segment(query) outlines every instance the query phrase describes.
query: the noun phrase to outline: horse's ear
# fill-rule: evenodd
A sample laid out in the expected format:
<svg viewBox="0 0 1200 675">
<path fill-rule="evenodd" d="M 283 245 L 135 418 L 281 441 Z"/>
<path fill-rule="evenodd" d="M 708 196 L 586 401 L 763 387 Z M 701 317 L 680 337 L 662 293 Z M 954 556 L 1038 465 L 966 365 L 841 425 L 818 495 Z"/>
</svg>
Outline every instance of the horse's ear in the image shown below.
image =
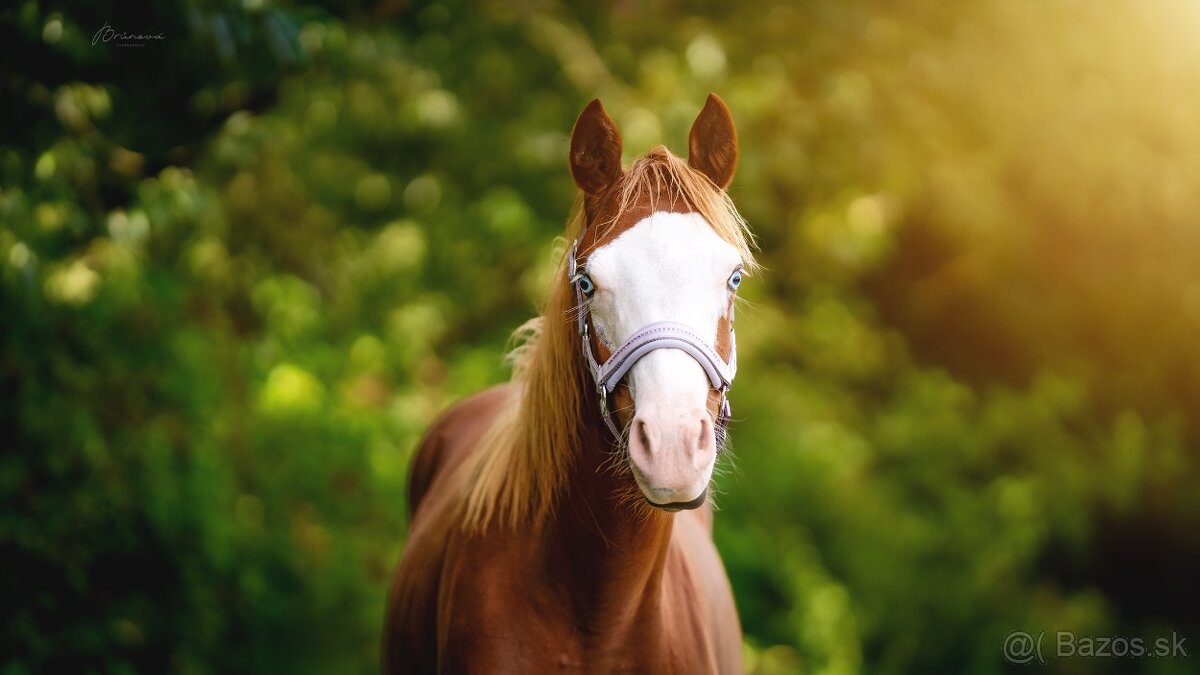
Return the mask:
<svg viewBox="0 0 1200 675">
<path fill-rule="evenodd" d="M 716 94 L 710 94 L 702 110 L 692 126 L 689 136 L 689 165 L 703 173 L 715 184 L 723 190 L 728 187 L 733 177 L 738 159 L 737 138 L 731 114 L 725 103 Z"/>
<path fill-rule="evenodd" d="M 622 173 L 621 161 L 622 141 L 616 125 L 605 111 L 599 99 L 595 99 L 586 106 L 575 123 L 570 144 L 570 169 L 575 182 L 588 196 L 598 194 L 615 183 Z"/>
</svg>

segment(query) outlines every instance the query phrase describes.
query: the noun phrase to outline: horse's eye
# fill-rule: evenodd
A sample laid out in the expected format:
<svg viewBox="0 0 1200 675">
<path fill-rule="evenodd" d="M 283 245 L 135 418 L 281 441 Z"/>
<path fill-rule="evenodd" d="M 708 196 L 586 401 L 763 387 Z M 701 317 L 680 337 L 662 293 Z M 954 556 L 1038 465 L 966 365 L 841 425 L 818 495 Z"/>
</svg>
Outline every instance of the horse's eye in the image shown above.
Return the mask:
<svg viewBox="0 0 1200 675">
<path fill-rule="evenodd" d="M 740 269 L 734 271 L 729 278 L 727 283 L 730 290 L 737 290 L 737 289 L 742 281 L 742 272 Z"/>
<path fill-rule="evenodd" d="M 595 291 L 595 285 L 587 274 L 580 274 L 578 281 L 580 290 L 586 297 L 591 297 Z"/>
</svg>

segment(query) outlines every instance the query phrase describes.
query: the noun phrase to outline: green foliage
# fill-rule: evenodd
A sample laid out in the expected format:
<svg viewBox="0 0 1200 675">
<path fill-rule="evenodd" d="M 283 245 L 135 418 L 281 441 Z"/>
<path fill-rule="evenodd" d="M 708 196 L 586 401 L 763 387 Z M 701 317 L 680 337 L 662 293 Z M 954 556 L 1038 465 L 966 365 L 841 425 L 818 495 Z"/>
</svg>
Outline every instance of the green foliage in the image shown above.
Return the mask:
<svg viewBox="0 0 1200 675">
<path fill-rule="evenodd" d="M 760 237 L 765 272 L 744 286 L 732 469 L 721 476 L 717 533 L 746 631 L 746 667 L 754 673 L 1006 672 L 1002 643 L 1011 630 L 1134 636 L 1197 635 L 1197 431 L 1200 235 L 1193 221 L 1200 140 L 1192 123 L 1195 9 L 1178 2 L 1133 3 L 1119 8 L 990 1 L 964 7 L 917 0 L 904 3 L 766 3 L 596 8 L 332 3 L 301 8 L 262 2 L 188 2 L 175 7 L 91 9 L 22 1 L 0 12 L 5 58 L 27 65 L 0 78 L 0 259 L 4 452 L 0 457 L 0 553 L 4 561 L 0 668 L 5 672 L 373 672 L 388 575 L 403 546 L 407 465 L 424 428 L 452 400 L 504 378 L 503 344 L 545 293 L 574 191 L 564 164 L 568 131 L 580 107 L 599 95 L 622 129 L 628 158 L 662 142 L 680 152 L 705 93 L 718 90 L 735 112 L 744 153 L 732 193 Z M 1187 659 L 1053 659 L 1052 672 L 1187 672 Z M 166 31 L 164 42 L 133 49 L 90 42 L 104 21 L 126 30 Z"/>
</svg>

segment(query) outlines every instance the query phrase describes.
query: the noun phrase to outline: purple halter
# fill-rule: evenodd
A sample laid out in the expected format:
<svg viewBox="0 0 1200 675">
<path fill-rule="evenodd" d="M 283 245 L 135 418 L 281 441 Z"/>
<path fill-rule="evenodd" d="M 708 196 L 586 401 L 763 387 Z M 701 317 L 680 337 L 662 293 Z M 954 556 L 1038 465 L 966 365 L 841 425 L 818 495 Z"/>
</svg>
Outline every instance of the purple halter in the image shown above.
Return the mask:
<svg viewBox="0 0 1200 675">
<path fill-rule="evenodd" d="M 599 394 L 601 414 L 617 445 L 626 443 L 616 413 L 608 407 L 608 396 L 614 392 L 622 379 L 639 359 L 657 349 L 678 349 L 691 356 L 703 368 L 712 388 L 721 391 L 721 400 L 714 430 L 717 449 L 724 448 L 732 409 L 726 397 L 736 373 L 736 342 L 732 322 L 734 309 L 730 308 L 730 358 L 728 363 L 692 329 L 680 323 L 667 321 L 652 323 L 638 330 L 616 349 L 605 363 L 598 363 L 593 352 L 589 332 L 588 311 L 580 281 L 582 274 L 578 272 L 577 253 L 583 234 L 573 242 L 568 255 L 568 281 L 574 288 L 578 307 L 577 328 L 582 344 L 582 352 Z"/>
</svg>

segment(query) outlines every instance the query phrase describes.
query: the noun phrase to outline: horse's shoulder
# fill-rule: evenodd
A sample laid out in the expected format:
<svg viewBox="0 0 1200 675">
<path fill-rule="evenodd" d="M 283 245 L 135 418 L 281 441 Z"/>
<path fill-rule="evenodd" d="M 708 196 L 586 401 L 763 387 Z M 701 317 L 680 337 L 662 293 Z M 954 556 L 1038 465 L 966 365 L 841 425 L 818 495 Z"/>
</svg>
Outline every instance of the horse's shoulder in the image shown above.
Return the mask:
<svg viewBox="0 0 1200 675">
<path fill-rule="evenodd" d="M 510 387 L 497 386 L 470 396 L 451 406 L 430 426 L 415 455 L 410 471 L 408 498 L 411 517 L 404 555 L 394 573 L 389 594 L 383 645 L 384 673 L 433 671 L 438 661 L 438 603 L 446 581 L 454 582 L 457 575 L 452 564 L 462 555 L 464 535 L 456 520 L 457 481 L 463 473 L 455 469 L 462 465 L 478 445 L 478 441 L 500 407 Z"/>
<path fill-rule="evenodd" d="M 410 515 L 414 515 L 437 478 L 463 462 L 475 448 L 479 439 L 490 424 L 513 388 L 511 384 L 501 384 L 474 394 L 452 405 L 439 416 L 430 427 L 420 444 L 410 471 L 408 491 Z"/>
</svg>

